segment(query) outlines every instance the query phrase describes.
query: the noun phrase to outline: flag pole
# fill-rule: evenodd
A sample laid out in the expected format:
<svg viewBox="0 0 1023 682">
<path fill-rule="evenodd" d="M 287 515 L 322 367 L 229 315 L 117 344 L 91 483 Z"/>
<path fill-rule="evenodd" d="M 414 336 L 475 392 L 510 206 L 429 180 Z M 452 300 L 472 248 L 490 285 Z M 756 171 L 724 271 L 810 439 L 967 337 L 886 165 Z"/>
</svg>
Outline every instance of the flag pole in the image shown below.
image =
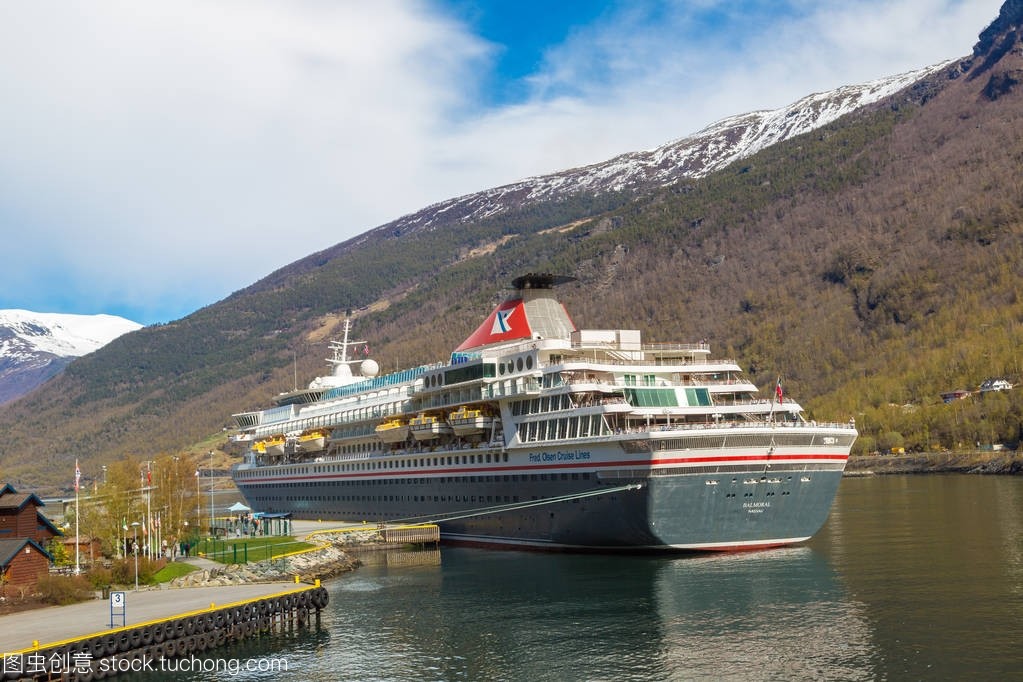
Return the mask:
<svg viewBox="0 0 1023 682">
<path fill-rule="evenodd" d="M 781 403 L 783 394 L 781 379 L 779 375 L 772 397 L 769 415 L 769 421 L 773 423 L 773 414 L 775 410 L 775 405 Z"/>
<path fill-rule="evenodd" d="M 80 478 L 81 474 L 77 458 L 76 457 L 75 468 L 75 558 L 75 575 L 80 574 L 80 542 L 79 519 L 79 498 Z"/>
</svg>

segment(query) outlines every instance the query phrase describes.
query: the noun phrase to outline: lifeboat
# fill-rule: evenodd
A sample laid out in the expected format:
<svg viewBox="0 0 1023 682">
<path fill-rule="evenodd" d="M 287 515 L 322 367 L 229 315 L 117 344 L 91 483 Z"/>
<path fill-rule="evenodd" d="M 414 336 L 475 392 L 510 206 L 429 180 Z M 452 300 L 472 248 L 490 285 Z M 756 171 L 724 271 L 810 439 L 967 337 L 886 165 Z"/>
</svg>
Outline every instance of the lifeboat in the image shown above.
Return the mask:
<svg viewBox="0 0 1023 682">
<path fill-rule="evenodd" d="M 282 456 L 284 453 L 284 448 L 286 440 L 282 434 L 255 441 L 252 446 L 252 450 L 259 454 L 267 454 L 273 456 Z"/>
<path fill-rule="evenodd" d="M 452 427 L 445 421 L 434 415 L 426 414 L 421 414 L 409 420 L 409 424 L 413 437 L 417 440 L 428 440 L 435 439 L 442 435 L 453 433 Z"/>
<path fill-rule="evenodd" d="M 384 442 L 389 443 L 397 443 L 405 441 L 409 434 L 409 425 L 404 419 L 397 418 L 387 420 L 376 426 L 375 431 L 376 435 Z"/>
<path fill-rule="evenodd" d="M 462 406 L 448 415 L 448 423 L 456 435 L 463 436 L 472 435 L 489 432 L 493 425 L 495 418 L 478 409 Z"/>
<path fill-rule="evenodd" d="M 319 451 L 324 449 L 329 431 L 322 429 L 314 429 L 301 433 L 296 440 L 295 447 L 298 452 L 306 453 Z"/>
</svg>

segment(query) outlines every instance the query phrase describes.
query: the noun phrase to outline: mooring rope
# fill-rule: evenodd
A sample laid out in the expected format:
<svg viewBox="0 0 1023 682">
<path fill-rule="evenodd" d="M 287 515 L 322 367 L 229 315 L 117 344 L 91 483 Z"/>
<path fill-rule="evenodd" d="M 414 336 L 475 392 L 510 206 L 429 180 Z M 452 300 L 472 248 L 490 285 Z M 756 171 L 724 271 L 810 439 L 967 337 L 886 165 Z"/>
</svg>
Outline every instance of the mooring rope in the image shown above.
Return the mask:
<svg viewBox="0 0 1023 682">
<path fill-rule="evenodd" d="M 439 523 L 527 508 L 563 502 L 611 493 L 638 490 L 642 488 L 642 484 L 633 483 L 626 485 L 558 496 L 525 502 L 499 505 L 469 509 L 439 516 L 422 515 L 389 521 L 388 523 L 397 523 L 416 524 Z"/>
</svg>

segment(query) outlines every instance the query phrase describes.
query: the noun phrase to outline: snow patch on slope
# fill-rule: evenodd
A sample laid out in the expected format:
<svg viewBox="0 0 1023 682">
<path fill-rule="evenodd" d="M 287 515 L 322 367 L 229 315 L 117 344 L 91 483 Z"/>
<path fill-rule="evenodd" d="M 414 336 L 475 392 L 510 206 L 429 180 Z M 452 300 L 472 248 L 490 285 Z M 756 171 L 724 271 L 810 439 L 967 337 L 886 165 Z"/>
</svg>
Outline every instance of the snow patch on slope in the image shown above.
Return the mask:
<svg viewBox="0 0 1023 682">
<path fill-rule="evenodd" d="M 125 333 L 139 329 L 142 325 L 121 317 L 103 314 L 97 315 L 84 315 L 49 313 L 14 310 L 0 310 L 0 357 L 9 357 L 11 353 L 47 353 L 61 357 L 79 357 L 94 351 Z"/>
<path fill-rule="evenodd" d="M 650 150 L 624 154 L 604 162 L 543 176 L 530 177 L 519 182 L 443 201 L 402 217 L 378 229 L 392 232 L 396 236 L 412 231 L 429 230 L 441 224 L 482 220 L 519 205 L 554 199 L 584 191 L 595 194 L 627 190 L 646 185 L 666 185 L 685 177 L 698 178 L 712 173 L 777 143 L 824 126 L 844 115 L 889 96 L 948 66 L 954 59 L 928 67 L 856 85 L 844 86 L 828 92 L 811 94 L 782 109 L 750 112 L 725 118 L 688 137 L 678 139 Z"/>
</svg>

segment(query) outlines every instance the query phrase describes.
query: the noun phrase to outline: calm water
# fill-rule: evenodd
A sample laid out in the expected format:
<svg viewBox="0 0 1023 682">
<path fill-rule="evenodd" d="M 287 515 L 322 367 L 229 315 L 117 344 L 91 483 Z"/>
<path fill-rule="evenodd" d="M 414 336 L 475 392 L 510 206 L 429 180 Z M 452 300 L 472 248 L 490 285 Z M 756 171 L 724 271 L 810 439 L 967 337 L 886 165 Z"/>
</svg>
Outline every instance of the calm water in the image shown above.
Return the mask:
<svg viewBox="0 0 1023 682">
<path fill-rule="evenodd" d="M 793 679 L 863 680 L 1023 678 L 1023 477 L 933 476 L 846 478 L 827 525 L 807 546 L 755 553 L 676 557 L 555 555 L 451 548 L 415 557 L 427 565 L 408 565 L 407 556 L 393 555 L 327 584 L 332 600 L 317 630 L 215 651 L 211 658 L 286 658 L 292 680 L 503 680 L 544 681 L 584 680 Z M 278 674 L 192 674 L 181 680 L 278 679 Z"/>
</svg>

